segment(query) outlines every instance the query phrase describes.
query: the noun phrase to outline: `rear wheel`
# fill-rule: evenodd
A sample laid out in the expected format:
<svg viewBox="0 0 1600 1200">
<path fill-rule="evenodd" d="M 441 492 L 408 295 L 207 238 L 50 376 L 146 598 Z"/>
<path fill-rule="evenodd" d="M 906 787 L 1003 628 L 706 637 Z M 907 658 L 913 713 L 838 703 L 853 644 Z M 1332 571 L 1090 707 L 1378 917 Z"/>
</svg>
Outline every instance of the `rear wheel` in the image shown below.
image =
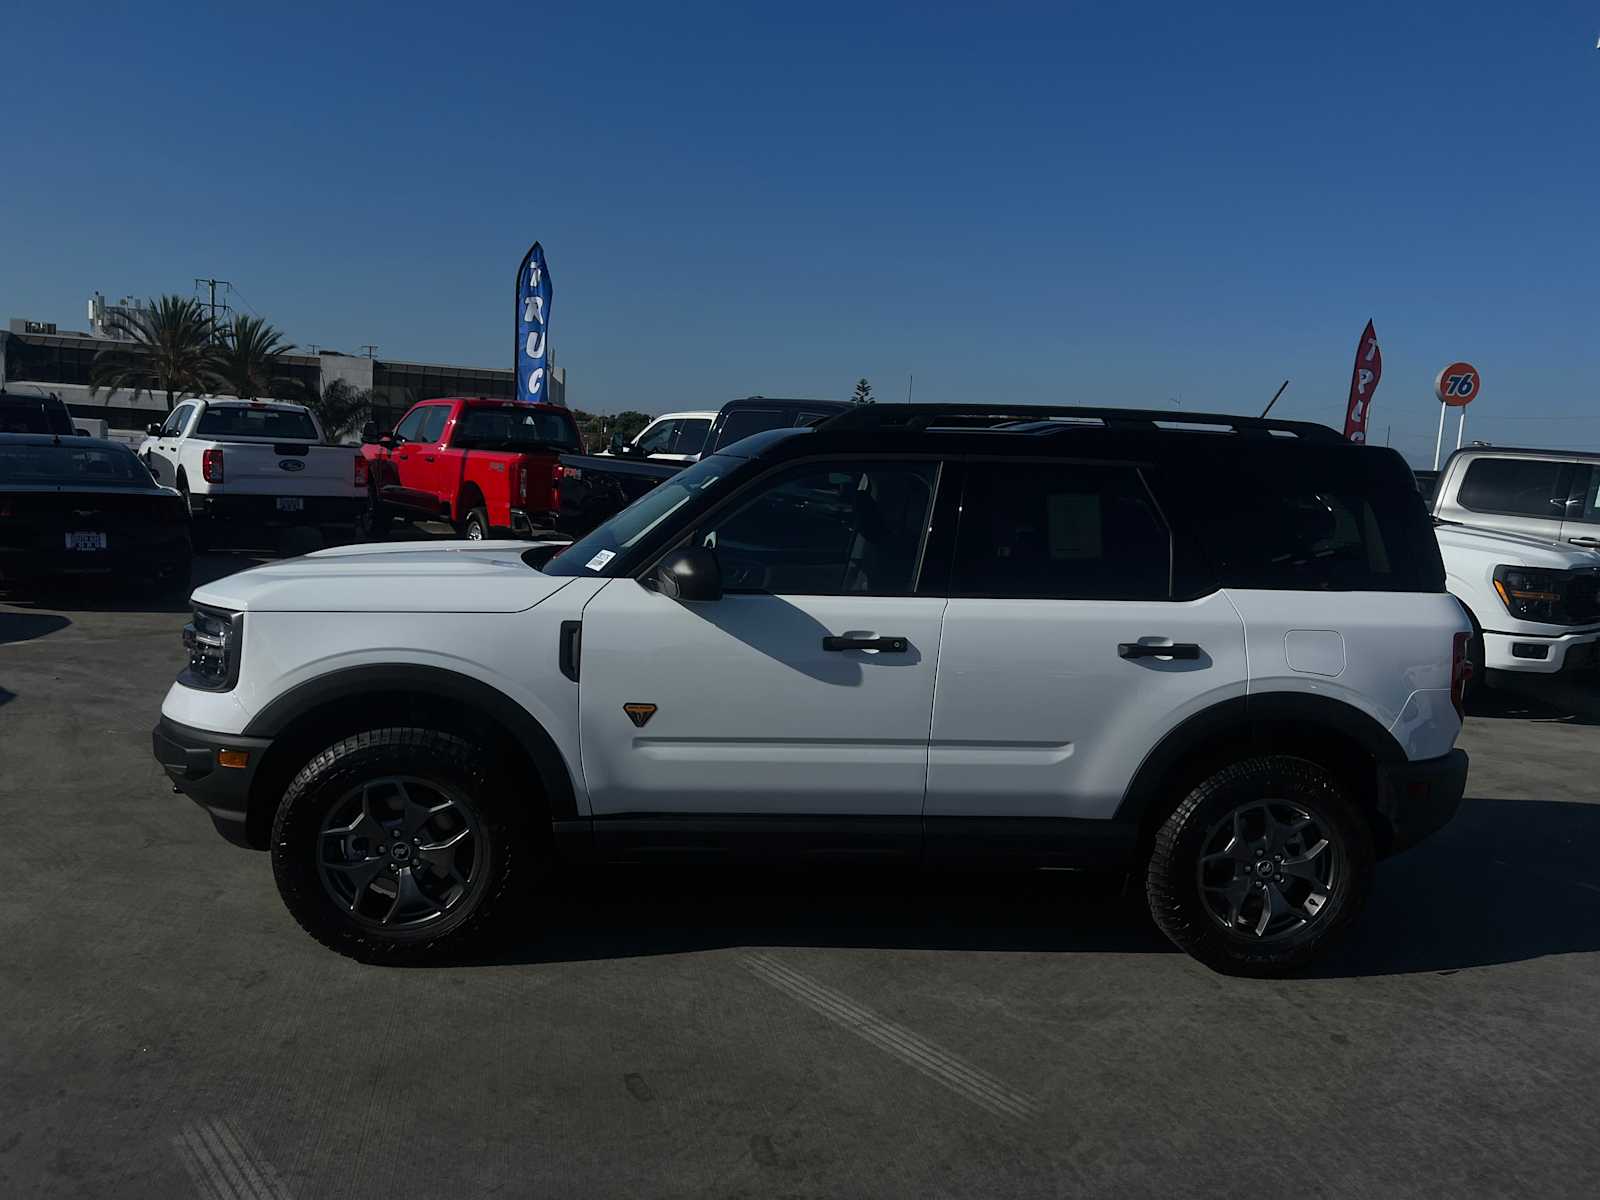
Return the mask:
<svg viewBox="0 0 1600 1200">
<path fill-rule="evenodd" d="M 191 545 L 193 552 L 198 553 L 209 550 L 211 545 L 210 532 L 210 518 L 194 514 L 191 495 L 186 478 L 179 476 L 177 483 L 186 511 L 189 515 Z"/>
<path fill-rule="evenodd" d="M 1263 756 L 1230 765 L 1195 788 L 1160 827 L 1148 866 L 1146 892 L 1155 922 L 1175 944 L 1205 964 L 1225 973 L 1264 975 L 1283 973 L 1306 964 L 1357 916 L 1370 889 L 1374 858 L 1370 828 L 1331 775 L 1315 763 L 1287 756 Z"/>
<path fill-rule="evenodd" d="M 487 540 L 491 535 L 491 528 L 486 512 L 483 508 L 476 508 L 470 511 L 463 525 L 462 536 L 468 540 Z"/>
<path fill-rule="evenodd" d="M 486 750 L 452 734 L 417 728 L 385 728 L 350 736 L 319 753 L 297 775 L 280 802 L 272 829 L 273 872 L 282 898 L 294 917 L 313 937 L 341 953 L 366 961 L 398 963 L 423 960 L 459 951 L 494 925 L 505 908 L 513 879 L 528 866 L 529 837 L 507 798 L 518 793 Z"/>
</svg>

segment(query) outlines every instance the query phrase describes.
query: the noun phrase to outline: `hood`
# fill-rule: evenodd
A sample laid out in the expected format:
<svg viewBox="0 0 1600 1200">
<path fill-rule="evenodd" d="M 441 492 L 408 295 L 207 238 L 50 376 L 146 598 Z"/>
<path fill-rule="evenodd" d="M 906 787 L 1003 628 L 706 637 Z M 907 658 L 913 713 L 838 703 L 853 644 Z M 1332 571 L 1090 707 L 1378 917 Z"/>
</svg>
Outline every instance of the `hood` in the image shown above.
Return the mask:
<svg viewBox="0 0 1600 1200">
<path fill-rule="evenodd" d="M 1600 554 L 1564 542 L 1552 541 L 1529 535 L 1454 524 L 1444 524 L 1435 526 L 1435 535 L 1442 552 L 1459 551 L 1474 552 L 1493 558 L 1497 564 L 1564 569 L 1600 568 Z"/>
<path fill-rule="evenodd" d="M 506 613 L 529 609 L 571 582 L 567 577 L 548 577 L 522 563 L 521 553 L 542 543 L 523 541 L 381 543 L 338 547 L 240 572 L 195 589 L 195 601 L 238 611 Z"/>
</svg>

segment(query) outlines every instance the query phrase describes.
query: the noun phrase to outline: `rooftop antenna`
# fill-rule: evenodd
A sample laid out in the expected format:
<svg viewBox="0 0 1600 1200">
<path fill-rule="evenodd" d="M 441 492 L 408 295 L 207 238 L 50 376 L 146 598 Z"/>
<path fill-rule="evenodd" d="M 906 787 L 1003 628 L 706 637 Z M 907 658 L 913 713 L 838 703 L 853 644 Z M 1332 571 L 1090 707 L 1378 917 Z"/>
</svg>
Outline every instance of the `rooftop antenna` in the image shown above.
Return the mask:
<svg viewBox="0 0 1600 1200">
<path fill-rule="evenodd" d="M 914 374 L 908 373 L 908 384 L 906 401 L 907 405 L 911 403 L 913 383 L 914 383 Z"/>
<path fill-rule="evenodd" d="M 1262 413 L 1262 417 L 1265 418 L 1289 384 L 1289 379 L 1285 379 L 1275 393 Z"/>
</svg>

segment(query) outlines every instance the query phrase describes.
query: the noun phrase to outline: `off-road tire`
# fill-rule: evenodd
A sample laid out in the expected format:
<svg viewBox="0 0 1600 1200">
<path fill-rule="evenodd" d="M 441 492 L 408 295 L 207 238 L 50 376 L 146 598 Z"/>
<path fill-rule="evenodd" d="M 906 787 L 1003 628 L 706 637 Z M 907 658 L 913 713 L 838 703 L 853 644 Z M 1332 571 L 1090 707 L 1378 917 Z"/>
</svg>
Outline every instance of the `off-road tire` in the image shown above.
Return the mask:
<svg viewBox="0 0 1600 1200">
<path fill-rule="evenodd" d="M 1201 962 L 1222 973 L 1255 976 L 1281 975 L 1305 966 L 1359 916 L 1372 884 L 1374 857 L 1372 830 L 1329 771 L 1307 760 L 1286 756 L 1263 756 L 1236 762 L 1206 779 L 1191 791 L 1158 829 L 1147 868 L 1146 887 L 1148 903 L 1156 924 L 1173 943 Z M 1244 934 L 1231 932 L 1211 915 L 1202 899 L 1198 877 L 1200 853 L 1208 833 L 1238 805 L 1269 798 L 1287 801 L 1314 815 L 1330 842 L 1337 842 L 1343 853 L 1343 882 L 1310 924 L 1278 940 L 1255 941 Z"/>
<path fill-rule="evenodd" d="M 305 930 L 329 948 L 361 961 L 396 965 L 449 958 L 473 946 L 490 934 L 512 907 L 510 899 L 523 874 L 533 873 L 540 856 L 532 813 L 516 810 L 514 798 L 527 793 L 511 780 L 492 752 L 456 735 L 426 728 L 394 727 L 360 732 L 318 752 L 294 777 L 277 808 L 272 827 L 271 852 L 274 877 L 284 904 Z M 377 931 L 353 919 L 324 888 L 317 860 L 322 825 L 331 808 L 364 780 L 406 775 L 448 786 L 470 808 L 486 841 L 487 858 L 457 906 L 428 924 L 409 930 Z"/>
</svg>

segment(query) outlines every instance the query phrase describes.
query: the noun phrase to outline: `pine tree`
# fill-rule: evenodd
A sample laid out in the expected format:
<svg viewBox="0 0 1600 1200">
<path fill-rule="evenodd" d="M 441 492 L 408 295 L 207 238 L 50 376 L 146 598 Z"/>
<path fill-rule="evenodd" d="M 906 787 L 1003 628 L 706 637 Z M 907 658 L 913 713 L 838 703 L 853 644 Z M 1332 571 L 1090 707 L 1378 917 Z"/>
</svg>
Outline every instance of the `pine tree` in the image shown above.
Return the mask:
<svg viewBox="0 0 1600 1200">
<path fill-rule="evenodd" d="M 871 386 L 866 378 L 859 378 L 851 398 L 851 403 L 858 405 L 875 403 Z"/>
</svg>

